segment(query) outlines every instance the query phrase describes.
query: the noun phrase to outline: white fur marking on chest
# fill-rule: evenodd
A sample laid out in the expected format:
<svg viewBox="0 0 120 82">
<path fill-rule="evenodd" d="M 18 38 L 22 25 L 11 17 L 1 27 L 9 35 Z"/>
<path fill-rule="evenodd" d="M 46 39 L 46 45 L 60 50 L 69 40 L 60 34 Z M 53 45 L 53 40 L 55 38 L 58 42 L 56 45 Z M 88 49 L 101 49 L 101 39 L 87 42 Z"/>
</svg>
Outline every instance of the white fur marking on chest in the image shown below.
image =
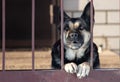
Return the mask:
<svg viewBox="0 0 120 82">
<path fill-rule="evenodd" d="M 74 60 L 76 58 L 81 58 L 84 54 L 84 52 L 81 53 L 83 54 L 79 53 L 82 51 L 78 49 L 79 50 L 73 50 L 69 48 L 69 49 L 66 50 L 65 57 L 69 60 Z"/>
<path fill-rule="evenodd" d="M 67 49 L 65 55 L 65 56 L 68 60 L 72 60 L 75 59 L 76 55 L 75 56 L 76 52 L 71 49 Z"/>
</svg>

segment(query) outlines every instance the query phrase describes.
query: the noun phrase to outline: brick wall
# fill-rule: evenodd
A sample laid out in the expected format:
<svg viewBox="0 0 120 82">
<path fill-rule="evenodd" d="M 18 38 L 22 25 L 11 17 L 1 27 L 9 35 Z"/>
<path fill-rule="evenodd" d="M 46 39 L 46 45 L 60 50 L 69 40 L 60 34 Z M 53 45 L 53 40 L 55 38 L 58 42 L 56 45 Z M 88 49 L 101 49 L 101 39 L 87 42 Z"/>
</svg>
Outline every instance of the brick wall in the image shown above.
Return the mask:
<svg viewBox="0 0 120 82">
<path fill-rule="evenodd" d="M 109 49 L 113 50 L 118 53 L 119 53 L 120 47 L 120 1 L 118 0 L 93 0 L 95 9 L 95 17 L 94 34 L 94 42 L 97 43 L 98 47 L 99 45 L 103 45 L 103 49 L 109 48 Z M 82 11 L 83 9 L 88 1 L 89 0 L 64 0 L 64 8 L 68 15 L 72 17 L 80 17 L 81 13 L 81 9 Z"/>
</svg>

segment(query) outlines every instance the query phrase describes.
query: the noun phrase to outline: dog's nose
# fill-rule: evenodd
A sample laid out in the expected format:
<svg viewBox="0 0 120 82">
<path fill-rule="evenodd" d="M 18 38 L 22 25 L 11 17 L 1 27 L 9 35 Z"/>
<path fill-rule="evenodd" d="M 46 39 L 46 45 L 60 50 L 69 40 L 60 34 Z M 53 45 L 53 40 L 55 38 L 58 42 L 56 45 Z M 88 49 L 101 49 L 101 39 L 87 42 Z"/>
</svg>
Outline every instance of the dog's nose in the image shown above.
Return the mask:
<svg viewBox="0 0 120 82">
<path fill-rule="evenodd" d="M 73 39 L 77 39 L 78 35 L 77 33 L 70 33 L 70 38 Z"/>
</svg>

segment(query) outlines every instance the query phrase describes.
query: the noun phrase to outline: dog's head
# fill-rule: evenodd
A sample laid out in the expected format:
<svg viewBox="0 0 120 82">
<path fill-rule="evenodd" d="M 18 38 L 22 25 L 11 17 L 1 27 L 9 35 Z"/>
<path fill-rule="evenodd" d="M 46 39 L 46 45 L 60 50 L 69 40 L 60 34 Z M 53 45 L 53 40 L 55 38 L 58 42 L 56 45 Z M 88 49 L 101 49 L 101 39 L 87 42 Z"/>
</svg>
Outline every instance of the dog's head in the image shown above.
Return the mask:
<svg viewBox="0 0 120 82">
<path fill-rule="evenodd" d="M 78 49 L 82 47 L 84 48 L 85 46 L 89 44 L 91 35 L 90 30 L 90 23 L 91 25 L 90 20 L 90 6 L 91 8 L 90 4 L 92 3 L 89 2 L 84 9 L 82 15 L 79 17 L 77 18 L 73 18 L 69 17 L 64 11 L 64 35 L 63 33 L 64 44 L 65 46 L 75 50 L 76 49 Z M 94 15 L 94 8 L 93 10 L 93 17 Z M 93 20 L 94 22 L 94 17 L 92 18 Z"/>
</svg>

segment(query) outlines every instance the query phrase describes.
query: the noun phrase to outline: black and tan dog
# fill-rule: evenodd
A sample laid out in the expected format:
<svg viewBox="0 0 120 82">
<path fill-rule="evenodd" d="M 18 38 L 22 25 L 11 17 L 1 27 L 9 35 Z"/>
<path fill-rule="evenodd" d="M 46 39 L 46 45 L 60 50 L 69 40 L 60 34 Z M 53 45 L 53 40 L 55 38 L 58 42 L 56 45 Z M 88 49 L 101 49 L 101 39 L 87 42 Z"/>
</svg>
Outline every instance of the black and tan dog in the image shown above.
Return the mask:
<svg viewBox="0 0 120 82">
<path fill-rule="evenodd" d="M 90 1 L 86 6 L 81 16 L 77 18 L 73 18 L 69 17 L 64 11 L 64 32 L 63 36 L 64 42 L 63 40 L 64 44 L 64 70 L 69 73 L 76 73 L 77 77 L 80 78 L 84 77 L 88 75 L 90 71 L 90 64 L 89 66 L 90 60 L 90 42 L 91 38 L 90 27 L 90 3 L 91 5 Z M 56 69 L 60 69 L 61 67 L 61 42 L 59 39 L 54 45 L 52 49 L 52 68 Z M 100 63 L 99 62 L 99 58 L 97 46 L 93 43 L 93 68 L 98 68 Z M 93 9 L 93 17 L 94 15 L 94 7 Z M 93 20 L 94 22 L 94 17 L 92 18 Z"/>
</svg>

